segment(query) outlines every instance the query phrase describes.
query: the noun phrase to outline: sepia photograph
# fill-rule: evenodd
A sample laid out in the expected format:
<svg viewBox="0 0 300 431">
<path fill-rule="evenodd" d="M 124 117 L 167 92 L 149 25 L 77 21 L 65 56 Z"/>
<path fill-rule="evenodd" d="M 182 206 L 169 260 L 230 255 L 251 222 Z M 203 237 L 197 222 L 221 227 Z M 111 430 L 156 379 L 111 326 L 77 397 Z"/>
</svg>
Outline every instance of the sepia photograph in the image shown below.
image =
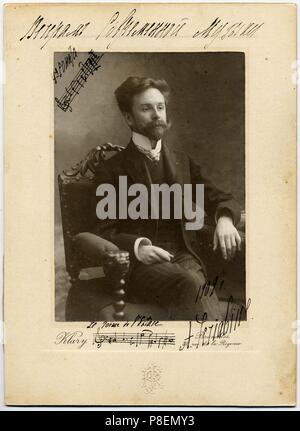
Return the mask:
<svg viewBox="0 0 300 431">
<path fill-rule="evenodd" d="M 67 52 L 55 52 L 53 56 L 55 180 L 55 321 L 110 321 L 144 319 L 148 320 L 175 321 L 236 321 L 247 320 L 245 246 L 245 54 L 241 52 L 155 52 L 123 53 L 78 52 L 70 46 Z"/>
</svg>

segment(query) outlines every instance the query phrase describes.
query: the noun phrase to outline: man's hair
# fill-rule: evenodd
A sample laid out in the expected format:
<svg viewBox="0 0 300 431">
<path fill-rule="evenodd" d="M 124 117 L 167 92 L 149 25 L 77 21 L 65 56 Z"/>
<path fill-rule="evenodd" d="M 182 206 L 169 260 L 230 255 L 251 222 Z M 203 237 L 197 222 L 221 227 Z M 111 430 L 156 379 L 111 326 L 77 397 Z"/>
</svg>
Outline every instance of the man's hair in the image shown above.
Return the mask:
<svg viewBox="0 0 300 431">
<path fill-rule="evenodd" d="M 154 88 L 160 91 L 163 95 L 167 104 L 170 91 L 169 87 L 167 83 L 164 79 L 156 79 L 144 77 L 129 77 L 115 90 L 115 94 L 118 105 L 121 112 L 131 112 L 132 106 L 133 97 L 138 94 L 150 88 Z"/>
</svg>

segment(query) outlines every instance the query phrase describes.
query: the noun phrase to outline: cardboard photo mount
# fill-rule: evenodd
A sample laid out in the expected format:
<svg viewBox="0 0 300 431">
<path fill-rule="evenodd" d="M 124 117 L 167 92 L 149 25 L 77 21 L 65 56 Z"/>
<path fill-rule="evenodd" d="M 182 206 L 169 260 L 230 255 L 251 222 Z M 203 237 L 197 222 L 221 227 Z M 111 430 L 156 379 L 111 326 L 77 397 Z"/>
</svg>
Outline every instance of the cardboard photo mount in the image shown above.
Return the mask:
<svg viewBox="0 0 300 431">
<path fill-rule="evenodd" d="M 5 402 L 9 405 L 90 405 L 271 406 L 291 406 L 295 404 L 296 356 L 295 326 L 296 318 L 296 91 L 295 72 L 296 50 L 296 5 L 285 4 L 173 4 L 112 4 L 7 4 L 4 11 L 5 69 L 4 103 L 5 181 L 5 258 L 4 262 L 5 376 Z M 79 52 L 174 52 L 231 51 L 246 52 L 246 233 L 247 255 L 246 265 L 247 295 L 252 300 L 248 318 L 231 336 L 232 346 L 205 346 L 198 349 L 180 350 L 179 346 L 189 334 L 189 322 L 163 322 L 162 330 L 176 333 L 176 347 L 171 350 L 110 344 L 97 349 L 92 343 L 94 328 L 88 328 L 86 323 L 56 322 L 54 316 L 54 165 L 53 64 L 54 52 L 67 51 L 71 45 Z M 147 36 L 129 37 L 118 28 L 135 9 L 130 23 L 139 29 L 146 23 L 174 22 L 173 36 L 155 38 Z M 58 344 L 58 335 L 62 333 L 80 332 L 88 341 L 81 349 L 75 344 Z M 206 38 L 204 32 L 217 19 L 217 26 Z M 239 30 L 238 23 L 249 29 L 244 34 Z M 58 27 L 60 37 L 53 37 Z"/>
</svg>

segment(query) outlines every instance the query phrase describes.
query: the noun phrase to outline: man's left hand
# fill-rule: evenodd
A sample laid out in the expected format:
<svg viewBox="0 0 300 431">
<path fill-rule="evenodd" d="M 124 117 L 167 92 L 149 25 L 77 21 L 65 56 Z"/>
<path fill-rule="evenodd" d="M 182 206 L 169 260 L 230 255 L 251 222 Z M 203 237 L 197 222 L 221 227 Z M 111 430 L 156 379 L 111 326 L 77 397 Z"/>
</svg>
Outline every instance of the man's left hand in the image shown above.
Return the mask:
<svg viewBox="0 0 300 431">
<path fill-rule="evenodd" d="M 218 220 L 216 228 L 214 233 L 213 246 L 213 250 L 215 251 L 219 244 L 224 260 L 231 260 L 235 255 L 237 248 L 240 252 L 241 248 L 241 239 L 239 234 L 237 230 L 234 226 L 231 217 L 225 216 L 221 216 Z"/>
</svg>

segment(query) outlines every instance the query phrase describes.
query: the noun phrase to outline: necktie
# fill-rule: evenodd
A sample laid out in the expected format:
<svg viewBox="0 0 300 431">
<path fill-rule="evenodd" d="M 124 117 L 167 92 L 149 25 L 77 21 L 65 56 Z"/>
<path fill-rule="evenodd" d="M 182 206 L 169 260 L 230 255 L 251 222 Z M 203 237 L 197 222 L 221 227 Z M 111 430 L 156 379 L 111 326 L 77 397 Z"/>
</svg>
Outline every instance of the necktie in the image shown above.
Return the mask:
<svg viewBox="0 0 300 431">
<path fill-rule="evenodd" d="M 160 158 L 161 148 L 157 148 L 149 150 L 142 147 L 138 145 L 136 145 L 136 146 L 141 153 L 142 153 L 149 159 L 153 162 L 158 162 Z"/>
</svg>

